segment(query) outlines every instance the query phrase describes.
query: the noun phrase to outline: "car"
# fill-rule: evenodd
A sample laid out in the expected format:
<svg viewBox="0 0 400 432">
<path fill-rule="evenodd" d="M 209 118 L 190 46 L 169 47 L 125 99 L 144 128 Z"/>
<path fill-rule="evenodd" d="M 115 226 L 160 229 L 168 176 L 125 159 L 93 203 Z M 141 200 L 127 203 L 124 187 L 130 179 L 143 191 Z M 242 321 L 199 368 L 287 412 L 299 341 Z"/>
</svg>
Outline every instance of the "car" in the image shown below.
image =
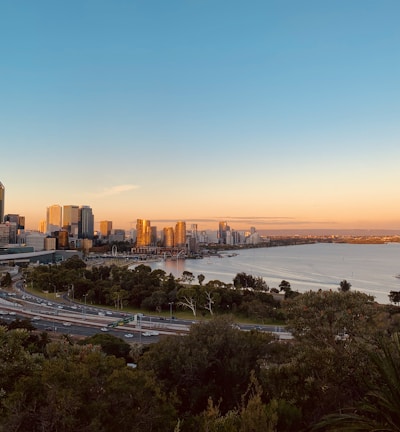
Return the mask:
<svg viewBox="0 0 400 432">
<path fill-rule="evenodd" d="M 108 315 L 112 315 L 112 312 L 108 311 L 105 313 Z"/>
<path fill-rule="evenodd" d="M 63 309 L 63 306 L 59 305 L 58 308 L 59 309 Z"/>
<path fill-rule="evenodd" d="M 108 328 L 104 327 L 103 326 L 100 330 L 103 332 L 107 332 L 110 330 Z"/>
<path fill-rule="evenodd" d="M 52 327 L 45 327 L 45 331 L 52 331 L 53 330 Z"/>
<path fill-rule="evenodd" d="M 103 312 L 98 312 L 98 315 L 101 316 L 105 316 L 105 313 Z"/>
<path fill-rule="evenodd" d="M 32 319 L 32 320 L 39 321 L 41 319 L 40 316 L 34 316 Z"/>
<path fill-rule="evenodd" d="M 159 332 L 155 331 L 146 331 L 142 333 L 142 336 L 149 337 L 154 336 L 158 336 L 159 334 Z"/>
<path fill-rule="evenodd" d="M 135 336 L 133 334 L 130 333 L 123 335 L 127 338 L 132 338 Z"/>
<path fill-rule="evenodd" d="M 71 327 L 71 323 L 69 322 L 63 322 L 63 326 L 69 327 L 70 325 Z"/>
</svg>

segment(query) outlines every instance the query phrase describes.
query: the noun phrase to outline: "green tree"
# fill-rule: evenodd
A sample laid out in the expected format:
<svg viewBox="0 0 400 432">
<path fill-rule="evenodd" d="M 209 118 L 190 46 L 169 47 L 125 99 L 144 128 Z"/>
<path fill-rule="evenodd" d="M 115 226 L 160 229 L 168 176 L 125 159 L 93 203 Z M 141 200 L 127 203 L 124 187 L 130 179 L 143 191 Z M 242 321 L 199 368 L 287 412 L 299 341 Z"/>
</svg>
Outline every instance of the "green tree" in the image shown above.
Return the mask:
<svg viewBox="0 0 400 432">
<path fill-rule="evenodd" d="M 12 280 L 11 276 L 9 272 L 7 272 L 3 277 L 1 280 L 1 284 L 0 285 L 3 287 L 8 288 L 12 286 Z"/>
<path fill-rule="evenodd" d="M 390 291 L 389 298 L 390 302 L 395 304 L 398 305 L 399 305 L 400 301 L 400 291 Z"/>
<path fill-rule="evenodd" d="M 84 261 L 77 255 L 73 255 L 73 256 L 69 258 L 60 265 L 66 269 L 77 270 L 86 268 L 86 265 Z"/>
<path fill-rule="evenodd" d="M 351 283 L 350 283 L 346 280 L 342 280 L 338 289 L 338 290 L 342 292 L 346 292 L 350 291 L 351 287 Z"/>
<path fill-rule="evenodd" d="M 179 336 L 162 339 L 159 343 L 152 345 L 138 362 L 139 369 L 152 370 L 167 393 L 176 393 L 180 402 L 180 414 L 186 414 L 197 415 L 206 409 L 209 397 L 214 401 L 221 401 L 220 407 L 223 414 L 239 405 L 249 383 L 251 371 L 254 370 L 257 376 L 268 353 L 272 348 L 271 342 L 274 338 L 270 335 L 259 332 L 244 332 L 232 328 L 232 321 L 223 317 L 215 317 L 211 321 L 193 325 L 189 334 L 184 338 Z"/>
<path fill-rule="evenodd" d="M 181 280 L 184 282 L 188 282 L 190 285 L 193 282 L 194 278 L 194 277 L 193 273 L 185 270 L 186 271 L 183 271 Z"/>
<path fill-rule="evenodd" d="M 99 333 L 92 336 L 86 338 L 79 342 L 79 344 L 84 345 L 92 344 L 93 345 L 99 345 L 104 353 L 108 355 L 112 355 L 118 358 L 123 358 L 128 361 L 130 360 L 130 345 L 122 339 L 109 334 L 101 334 Z"/>
<path fill-rule="evenodd" d="M 365 377 L 364 383 L 366 387 L 366 392 L 363 400 L 352 408 L 348 408 L 337 414 L 332 414 L 324 417 L 313 429 L 315 431 L 357 431 L 361 432 L 378 431 L 385 431 L 396 432 L 400 431 L 400 343 L 399 334 L 394 334 L 391 339 L 380 339 L 378 349 L 368 349 L 367 355 L 371 361 L 371 370 Z"/>
</svg>

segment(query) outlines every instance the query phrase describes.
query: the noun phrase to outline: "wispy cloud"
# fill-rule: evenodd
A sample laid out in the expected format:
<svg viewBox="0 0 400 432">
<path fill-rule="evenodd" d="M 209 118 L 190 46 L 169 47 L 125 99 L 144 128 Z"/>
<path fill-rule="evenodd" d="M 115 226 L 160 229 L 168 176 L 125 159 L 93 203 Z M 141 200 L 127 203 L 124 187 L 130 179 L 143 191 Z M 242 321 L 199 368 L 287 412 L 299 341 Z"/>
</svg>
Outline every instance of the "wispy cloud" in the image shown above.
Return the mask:
<svg viewBox="0 0 400 432">
<path fill-rule="evenodd" d="M 95 194 L 96 197 L 102 197 L 115 195 L 119 195 L 119 194 L 140 188 L 140 186 L 136 185 L 128 184 L 124 184 L 122 185 L 118 185 L 111 187 L 105 188 L 100 192 Z"/>
</svg>

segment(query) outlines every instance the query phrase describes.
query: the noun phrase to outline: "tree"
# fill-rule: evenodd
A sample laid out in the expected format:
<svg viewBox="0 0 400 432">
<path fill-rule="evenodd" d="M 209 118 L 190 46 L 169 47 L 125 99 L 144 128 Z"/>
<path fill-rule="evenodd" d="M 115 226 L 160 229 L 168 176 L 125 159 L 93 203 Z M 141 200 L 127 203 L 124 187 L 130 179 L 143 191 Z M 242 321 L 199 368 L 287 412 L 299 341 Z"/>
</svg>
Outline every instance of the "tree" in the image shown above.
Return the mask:
<svg viewBox="0 0 400 432">
<path fill-rule="evenodd" d="M 11 273 L 7 272 L 2 279 L 0 285 L 3 287 L 11 287 L 12 283 L 12 279 L 10 274 Z"/>
<path fill-rule="evenodd" d="M 181 294 L 179 297 L 180 301 L 178 302 L 178 306 L 182 306 L 182 307 L 190 309 L 195 317 L 196 317 L 197 313 L 197 304 L 196 300 L 194 296 Z"/>
<path fill-rule="evenodd" d="M 77 270 L 86 268 L 86 266 L 85 262 L 81 259 L 80 259 L 78 255 L 73 255 L 73 256 L 69 258 L 65 261 L 62 263 L 62 267 L 66 268 L 67 269 Z"/>
<path fill-rule="evenodd" d="M 273 336 L 260 332 L 244 332 L 233 328 L 231 320 L 225 317 L 216 317 L 208 322 L 200 323 L 192 326 L 190 333 L 185 337 L 173 336 L 160 340 L 157 344 L 153 344 L 138 362 L 138 369 L 152 370 L 155 374 L 157 379 L 168 393 L 176 393 L 180 402 L 179 410 L 182 415 L 186 414 L 197 415 L 206 409 L 209 397 L 216 402 L 221 400 L 220 408 L 223 415 L 240 404 L 242 396 L 245 392 L 249 384 L 251 371 L 254 370 L 256 378 L 262 367 L 264 358 L 272 348 Z"/>
<path fill-rule="evenodd" d="M 0 420 L 0 429 L 5 431 L 56 432 L 103 431 L 138 432 L 144 430 L 166 432 L 171 431 L 175 422 L 175 411 L 151 373 L 129 369 L 124 360 L 105 355 L 95 346 L 87 345 L 83 346 L 71 345 L 61 342 L 57 342 L 49 345 L 46 359 L 28 375 L 23 373 L 18 378 L 13 380 L 13 388 L 7 388 L 0 401 L 2 410 Z"/>
<path fill-rule="evenodd" d="M 206 300 L 204 306 L 205 309 L 209 311 L 212 316 L 213 314 L 213 305 L 215 302 L 213 297 L 213 293 L 210 291 L 204 291 L 205 299 Z"/>
<path fill-rule="evenodd" d="M 181 278 L 183 282 L 188 282 L 190 285 L 194 279 L 194 277 L 193 273 L 185 270 L 182 274 L 182 278 Z"/>
<path fill-rule="evenodd" d="M 129 344 L 122 339 L 109 334 L 100 334 L 98 333 L 79 342 L 82 345 L 86 345 L 90 344 L 95 345 L 99 345 L 104 353 L 108 355 L 112 355 L 118 358 L 123 358 L 126 360 L 130 360 L 129 354 L 131 349 Z"/>
<path fill-rule="evenodd" d="M 312 429 L 315 431 L 361 431 L 365 432 L 372 431 L 381 431 L 400 432 L 400 342 L 399 335 L 395 334 L 391 339 L 381 339 L 378 345 L 378 349 L 368 349 L 367 355 L 371 361 L 372 370 L 366 377 L 364 381 L 367 391 L 362 401 L 352 408 L 348 408 L 340 413 L 326 416 Z"/>
<path fill-rule="evenodd" d="M 338 290 L 342 292 L 346 292 L 350 291 L 351 285 L 347 280 L 342 280 L 338 289 Z"/>
<path fill-rule="evenodd" d="M 386 331 L 382 318 L 382 308 L 373 301 L 373 297 L 357 292 L 319 291 L 321 292 L 308 292 L 287 300 L 281 305 L 288 319 L 288 328 L 295 337 L 294 343 L 288 346 L 285 360 L 265 370 L 265 387 L 270 397 L 278 397 L 292 404 L 303 413 L 302 425 L 298 425 L 297 430 L 301 430 L 325 414 L 344 408 L 358 400 L 364 392 L 362 383 L 365 376 L 369 376 L 369 362 L 366 357 L 364 346 L 370 347 L 376 337 Z M 342 334 L 348 334 L 347 338 L 336 338 Z"/>
<path fill-rule="evenodd" d="M 398 305 L 399 305 L 400 301 L 400 291 L 390 291 L 389 298 L 390 302 L 395 304 Z"/>
<path fill-rule="evenodd" d="M 279 283 L 280 292 L 284 291 L 285 295 L 285 299 L 292 297 L 293 297 L 294 292 L 292 291 L 291 286 L 289 282 L 285 280 L 282 280 L 280 284 Z"/>
<path fill-rule="evenodd" d="M 245 272 L 242 272 L 237 274 L 233 280 L 233 285 L 234 283 L 235 288 L 254 288 L 254 287 L 256 283 L 256 279 L 251 275 L 246 274 Z"/>
<path fill-rule="evenodd" d="M 311 291 L 306 293 L 299 295 L 292 299 L 287 300 L 283 306 L 288 318 L 288 327 L 297 338 L 307 339 L 315 343 L 323 343 L 331 345 L 334 341 L 334 337 L 345 329 L 350 335 L 362 337 L 369 335 L 369 331 L 379 330 L 376 324 L 376 320 L 382 310 L 377 306 L 372 297 L 360 292 L 341 292 L 327 291 L 313 292 Z"/>
<path fill-rule="evenodd" d="M 199 283 L 201 286 L 204 280 L 205 280 L 205 276 L 203 274 L 199 274 L 197 277 Z"/>
</svg>

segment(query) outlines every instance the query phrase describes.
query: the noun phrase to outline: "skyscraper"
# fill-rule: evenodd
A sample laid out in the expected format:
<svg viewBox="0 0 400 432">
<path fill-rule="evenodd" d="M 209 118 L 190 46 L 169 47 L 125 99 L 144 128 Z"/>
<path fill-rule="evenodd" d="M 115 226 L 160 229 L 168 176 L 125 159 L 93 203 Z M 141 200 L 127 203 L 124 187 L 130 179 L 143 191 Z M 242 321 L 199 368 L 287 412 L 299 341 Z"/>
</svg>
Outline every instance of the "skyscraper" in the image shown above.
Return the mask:
<svg viewBox="0 0 400 432">
<path fill-rule="evenodd" d="M 64 205 L 63 210 L 63 229 L 68 230 L 69 234 L 74 236 L 78 236 L 79 216 L 79 206 L 75 205 Z"/>
<path fill-rule="evenodd" d="M 178 221 L 176 224 L 175 228 L 174 241 L 174 245 L 177 247 L 185 247 L 186 245 L 186 222 L 182 221 Z"/>
<path fill-rule="evenodd" d="M 173 227 L 164 227 L 163 230 L 163 243 L 164 247 L 171 248 L 174 246 L 174 232 Z"/>
<path fill-rule="evenodd" d="M 149 220 L 141 219 L 137 219 L 136 229 L 137 231 L 137 237 L 136 246 L 139 247 L 150 246 L 151 242 L 151 227 L 150 222 Z"/>
<path fill-rule="evenodd" d="M 221 221 L 220 223 L 219 221 L 219 226 L 218 237 L 219 243 L 224 244 L 228 243 L 227 242 L 227 231 L 231 230 L 230 229 L 230 227 L 228 226 L 226 221 Z"/>
<path fill-rule="evenodd" d="M 0 182 L 0 223 L 3 223 L 4 219 L 4 205 L 5 193 L 5 189 L 4 185 Z"/>
<path fill-rule="evenodd" d="M 89 206 L 81 206 L 79 210 L 79 230 L 78 234 L 79 238 L 84 239 L 93 239 L 94 235 L 94 216 L 92 210 Z"/>
<path fill-rule="evenodd" d="M 62 209 L 60 205 L 53 205 L 47 208 L 47 212 L 46 221 L 47 225 L 46 229 L 47 233 L 51 233 L 60 230 L 62 226 Z"/>
<path fill-rule="evenodd" d="M 106 221 L 100 221 L 100 232 L 103 238 L 104 237 L 109 237 L 111 233 L 112 229 L 112 221 L 104 220 Z"/>
</svg>

